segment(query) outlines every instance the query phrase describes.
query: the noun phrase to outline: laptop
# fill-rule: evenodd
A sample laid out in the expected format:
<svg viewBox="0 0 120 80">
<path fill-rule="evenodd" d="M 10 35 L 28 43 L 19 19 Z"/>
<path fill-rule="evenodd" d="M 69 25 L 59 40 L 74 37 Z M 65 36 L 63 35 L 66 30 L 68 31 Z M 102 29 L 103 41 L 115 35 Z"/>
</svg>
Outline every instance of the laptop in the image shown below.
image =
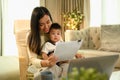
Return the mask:
<svg viewBox="0 0 120 80">
<path fill-rule="evenodd" d="M 116 55 L 111 55 L 96 57 L 87 58 L 81 59 L 75 59 L 71 60 L 68 68 L 68 73 L 72 72 L 72 68 L 76 67 L 77 69 L 81 69 L 79 68 L 84 67 L 85 69 L 90 68 L 94 68 L 98 71 L 102 73 L 104 73 L 108 75 L 108 77 L 109 79 L 114 68 L 114 66 L 116 62 L 119 57 L 119 55 L 115 54 Z"/>
<path fill-rule="evenodd" d="M 58 62 L 61 61 L 69 60 L 73 59 L 73 58 L 77 52 L 80 48 L 82 44 L 83 40 L 77 40 L 75 41 L 62 42 L 58 42 L 56 45 L 56 49 L 55 47 L 54 53 L 58 58 Z"/>
</svg>

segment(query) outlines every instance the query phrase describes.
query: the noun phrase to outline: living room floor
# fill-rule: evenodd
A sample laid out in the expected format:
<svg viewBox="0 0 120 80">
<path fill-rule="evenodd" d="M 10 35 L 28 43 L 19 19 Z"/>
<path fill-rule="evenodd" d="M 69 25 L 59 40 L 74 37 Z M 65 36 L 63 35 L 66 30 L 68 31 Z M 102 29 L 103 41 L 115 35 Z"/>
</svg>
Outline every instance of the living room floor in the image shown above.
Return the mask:
<svg viewBox="0 0 120 80">
<path fill-rule="evenodd" d="M 120 70 L 118 71 L 114 71 L 111 76 L 110 79 L 111 80 L 120 80 Z"/>
</svg>

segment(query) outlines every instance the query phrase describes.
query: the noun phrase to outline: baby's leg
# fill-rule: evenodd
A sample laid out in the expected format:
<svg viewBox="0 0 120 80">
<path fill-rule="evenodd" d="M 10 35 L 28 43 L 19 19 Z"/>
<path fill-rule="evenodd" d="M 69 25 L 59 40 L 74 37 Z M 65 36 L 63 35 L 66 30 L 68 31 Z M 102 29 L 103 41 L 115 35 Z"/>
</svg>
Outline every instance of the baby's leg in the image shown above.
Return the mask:
<svg viewBox="0 0 120 80">
<path fill-rule="evenodd" d="M 69 61 L 68 63 L 64 63 L 59 66 L 63 69 L 62 76 L 60 76 L 66 78 L 67 76 L 68 69 L 69 65 Z"/>
<path fill-rule="evenodd" d="M 62 69 L 62 68 L 56 65 L 53 66 L 47 69 L 52 72 L 53 76 L 53 80 L 60 80 L 60 76 L 63 70 Z"/>
</svg>

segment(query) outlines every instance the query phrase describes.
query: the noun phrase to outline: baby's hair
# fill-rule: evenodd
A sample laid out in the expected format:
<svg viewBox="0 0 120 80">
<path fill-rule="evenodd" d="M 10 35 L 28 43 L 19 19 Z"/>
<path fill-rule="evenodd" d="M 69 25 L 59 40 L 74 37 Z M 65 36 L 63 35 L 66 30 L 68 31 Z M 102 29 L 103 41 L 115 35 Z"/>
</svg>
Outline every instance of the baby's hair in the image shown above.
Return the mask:
<svg viewBox="0 0 120 80">
<path fill-rule="evenodd" d="M 52 23 L 50 28 L 49 31 L 50 33 L 51 29 L 57 29 L 61 30 L 62 29 L 60 24 L 56 23 Z"/>
</svg>

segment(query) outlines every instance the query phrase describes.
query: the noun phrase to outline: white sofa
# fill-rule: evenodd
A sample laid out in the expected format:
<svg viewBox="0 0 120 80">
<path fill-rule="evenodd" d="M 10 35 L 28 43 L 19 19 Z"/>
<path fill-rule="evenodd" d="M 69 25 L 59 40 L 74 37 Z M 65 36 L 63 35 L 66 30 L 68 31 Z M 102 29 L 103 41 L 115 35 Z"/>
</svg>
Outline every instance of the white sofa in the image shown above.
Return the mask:
<svg viewBox="0 0 120 80">
<path fill-rule="evenodd" d="M 76 40 L 83 39 L 83 43 L 79 51 L 77 52 L 82 54 L 86 57 L 90 57 L 101 56 L 107 55 L 118 54 L 120 55 L 120 36 L 119 38 L 120 32 L 120 25 L 103 25 L 100 27 L 91 27 L 79 30 L 67 30 L 65 33 L 65 41 L 72 41 Z M 120 57 L 116 63 L 115 68 L 120 69 Z"/>
<path fill-rule="evenodd" d="M 0 80 L 20 80 L 20 76 L 19 65 L 19 58 L 14 56 L 0 56 Z"/>
</svg>

